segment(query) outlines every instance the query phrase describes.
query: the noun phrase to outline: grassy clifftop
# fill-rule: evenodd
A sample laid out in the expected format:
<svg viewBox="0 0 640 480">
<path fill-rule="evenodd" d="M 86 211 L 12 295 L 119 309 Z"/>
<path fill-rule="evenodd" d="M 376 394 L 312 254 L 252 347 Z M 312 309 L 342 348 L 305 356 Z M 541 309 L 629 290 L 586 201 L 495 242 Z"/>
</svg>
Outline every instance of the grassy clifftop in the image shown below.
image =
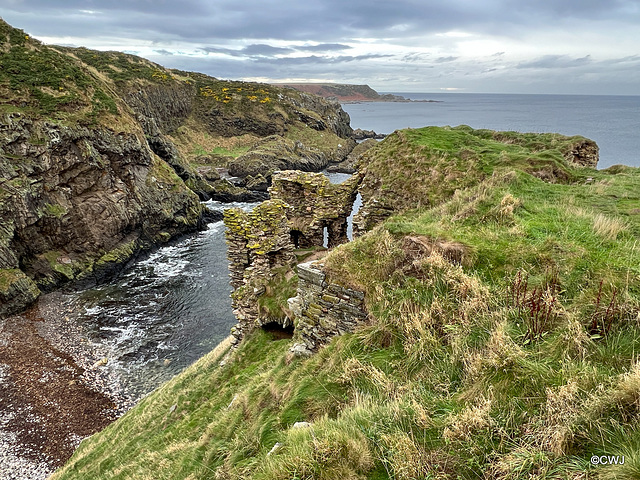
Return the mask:
<svg viewBox="0 0 640 480">
<path fill-rule="evenodd" d="M 290 126 L 309 127 L 317 132 L 322 130 L 327 135 L 349 136 L 348 116 L 331 104 L 296 91 L 265 84 L 221 80 L 204 74 L 168 69 L 143 58 L 119 52 L 104 52 L 87 49 L 46 45 L 0 19 L 0 92 L 2 96 L 0 112 L 24 112 L 33 118 L 118 128 L 136 128 L 139 115 L 153 114 L 161 133 L 170 134 L 184 156 L 191 160 L 199 154 L 219 152 L 232 155 L 236 147 L 247 147 L 261 137 L 272 135 L 285 135 Z M 243 136 L 251 136 L 233 141 L 224 139 Z"/>
<path fill-rule="evenodd" d="M 640 370 L 637 347 L 640 337 L 640 170 L 618 166 L 603 171 L 575 166 L 562 154 L 542 154 L 541 161 L 563 175 L 541 176 L 536 152 L 555 150 L 553 137 L 530 136 L 512 163 L 477 139 L 490 132 L 456 131 L 468 154 L 451 164 L 444 179 L 463 179 L 458 190 L 447 190 L 433 180 L 432 151 L 457 157 L 461 148 L 440 142 L 450 129 L 399 132 L 406 148 L 386 157 L 389 171 L 378 170 L 376 192 L 392 191 L 403 184 L 396 174 L 404 164 L 406 181 L 419 186 L 426 202 L 411 204 L 405 195 L 390 218 L 356 240 L 333 250 L 324 261 L 329 280 L 364 291 L 370 318 L 357 332 L 338 337 L 310 359 L 291 357 L 287 340 L 273 341 L 265 331 L 252 333 L 221 365 L 225 344 L 164 386 L 106 430 L 85 441 L 55 479 L 107 478 L 326 479 L 458 479 L 462 478 L 539 479 L 632 479 L 640 477 Z M 591 455 L 624 455 L 624 465 L 593 466 Z M 391 137 L 371 153 L 380 159 L 396 145 Z"/>
</svg>

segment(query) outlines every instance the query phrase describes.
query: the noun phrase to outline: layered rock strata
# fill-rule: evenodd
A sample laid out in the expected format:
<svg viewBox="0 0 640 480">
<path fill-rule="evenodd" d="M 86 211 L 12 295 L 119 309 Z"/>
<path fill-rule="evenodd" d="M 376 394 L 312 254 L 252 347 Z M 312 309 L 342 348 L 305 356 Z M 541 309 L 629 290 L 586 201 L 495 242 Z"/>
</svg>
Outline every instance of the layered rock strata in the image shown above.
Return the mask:
<svg viewBox="0 0 640 480">
<path fill-rule="evenodd" d="M 196 229 L 200 223 L 201 207 L 197 198 L 164 162 L 154 155 L 139 133 L 114 132 L 108 129 L 58 125 L 30 119 L 21 113 L 5 114 L 0 122 L 0 299 L 0 316 L 22 309 L 35 299 L 40 290 L 47 291 L 64 282 L 79 279 L 94 283 L 141 249 L 167 240 L 180 233 Z"/>
</svg>

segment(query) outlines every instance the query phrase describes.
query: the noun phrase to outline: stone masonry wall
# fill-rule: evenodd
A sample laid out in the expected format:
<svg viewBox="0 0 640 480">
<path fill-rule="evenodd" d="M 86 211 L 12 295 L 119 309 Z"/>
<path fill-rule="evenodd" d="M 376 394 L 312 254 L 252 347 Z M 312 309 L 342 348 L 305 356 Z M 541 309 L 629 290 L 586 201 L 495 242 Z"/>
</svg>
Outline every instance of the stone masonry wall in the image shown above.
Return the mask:
<svg viewBox="0 0 640 480">
<path fill-rule="evenodd" d="M 366 319 L 367 315 L 364 305 L 364 293 L 326 282 L 326 277 L 319 264 L 315 262 L 301 263 L 296 268 L 299 279 L 297 296 L 289 299 L 289 308 L 295 315 L 295 325 L 294 344 L 291 348 L 292 352 L 298 355 L 309 355 L 328 342 L 332 337 L 353 331 L 355 327 Z"/>
<path fill-rule="evenodd" d="M 233 312 L 238 321 L 237 325 L 232 331 L 232 335 L 239 341 L 259 324 L 258 299 L 265 291 L 266 285 L 272 280 L 274 269 L 292 262 L 294 258 L 286 212 L 290 207 L 280 200 L 267 200 L 248 213 L 240 209 L 227 209 L 224 214 L 231 282 L 233 288 L 232 299 Z"/>
<path fill-rule="evenodd" d="M 292 170 L 275 172 L 272 178 L 272 186 L 268 189 L 272 199 L 280 199 L 292 207 L 287 213 L 289 218 L 293 241 L 296 247 L 303 248 L 323 245 L 324 228 L 327 228 L 329 249 L 347 241 L 347 220 L 352 210 L 361 178 L 357 173 L 341 184 L 332 184 L 325 174 L 319 173 L 311 173 Z"/>
<path fill-rule="evenodd" d="M 346 233 L 347 220 L 352 208 L 360 178 L 356 175 L 341 184 L 333 185 L 325 175 L 295 171 L 282 171 L 274 174 L 270 192 L 272 199 L 264 202 L 248 213 L 238 209 L 226 209 L 224 216 L 230 266 L 230 282 L 234 290 L 231 296 L 234 313 L 239 323 L 231 331 L 237 342 L 254 329 L 263 325 L 258 304 L 260 297 L 272 287 L 271 282 L 276 280 L 276 272 L 290 267 L 295 261 L 294 248 L 323 246 L 324 229 L 327 228 L 329 248 L 348 241 Z M 324 274 L 309 263 L 298 265 L 298 295 L 291 300 L 295 317 L 288 312 L 282 320 L 275 320 L 285 328 L 295 323 L 297 342 L 296 353 L 311 353 L 335 335 L 351 331 L 356 324 L 365 318 L 362 293 L 324 282 Z"/>
</svg>

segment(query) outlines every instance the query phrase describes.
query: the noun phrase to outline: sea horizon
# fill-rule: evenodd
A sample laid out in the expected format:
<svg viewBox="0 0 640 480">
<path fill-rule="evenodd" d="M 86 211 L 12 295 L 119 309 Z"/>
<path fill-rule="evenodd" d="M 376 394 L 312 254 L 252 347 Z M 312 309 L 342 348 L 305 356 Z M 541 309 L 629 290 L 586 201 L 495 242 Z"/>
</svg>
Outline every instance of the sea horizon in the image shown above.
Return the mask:
<svg viewBox="0 0 640 480">
<path fill-rule="evenodd" d="M 594 140 L 600 148 L 600 161 L 597 168 L 606 168 L 618 164 L 640 167 L 640 139 L 637 135 L 640 125 L 640 95 L 536 94 L 445 92 L 420 93 L 416 92 L 389 92 L 413 100 L 423 100 L 422 102 L 366 102 L 343 104 L 343 109 L 350 115 L 352 127 L 388 134 L 398 129 L 431 126 L 447 126 L 467 125 L 477 129 L 483 128 L 494 130 L 542 133 L 557 133 L 569 136 L 579 135 Z M 436 100 L 429 103 L 424 100 Z"/>
</svg>

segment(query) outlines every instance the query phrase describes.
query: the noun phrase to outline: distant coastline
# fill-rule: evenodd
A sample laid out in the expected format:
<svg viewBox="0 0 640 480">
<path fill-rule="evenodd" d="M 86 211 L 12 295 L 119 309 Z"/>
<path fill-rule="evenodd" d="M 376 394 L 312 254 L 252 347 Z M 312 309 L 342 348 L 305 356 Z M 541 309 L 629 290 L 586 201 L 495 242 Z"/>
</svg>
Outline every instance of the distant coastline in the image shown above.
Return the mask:
<svg viewBox="0 0 640 480">
<path fill-rule="evenodd" d="M 337 101 L 344 104 L 351 103 L 376 102 L 420 103 L 435 103 L 441 101 L 435 100 L 416 100 L 408 99 L 402 96 L 393 94 L 380 94 L 368 85 L 339 84 L 329 83 L 285 83 L 276 85 L 292 88 L 301 92 L 314 94 L 324 98 Z"/>
</svg>

